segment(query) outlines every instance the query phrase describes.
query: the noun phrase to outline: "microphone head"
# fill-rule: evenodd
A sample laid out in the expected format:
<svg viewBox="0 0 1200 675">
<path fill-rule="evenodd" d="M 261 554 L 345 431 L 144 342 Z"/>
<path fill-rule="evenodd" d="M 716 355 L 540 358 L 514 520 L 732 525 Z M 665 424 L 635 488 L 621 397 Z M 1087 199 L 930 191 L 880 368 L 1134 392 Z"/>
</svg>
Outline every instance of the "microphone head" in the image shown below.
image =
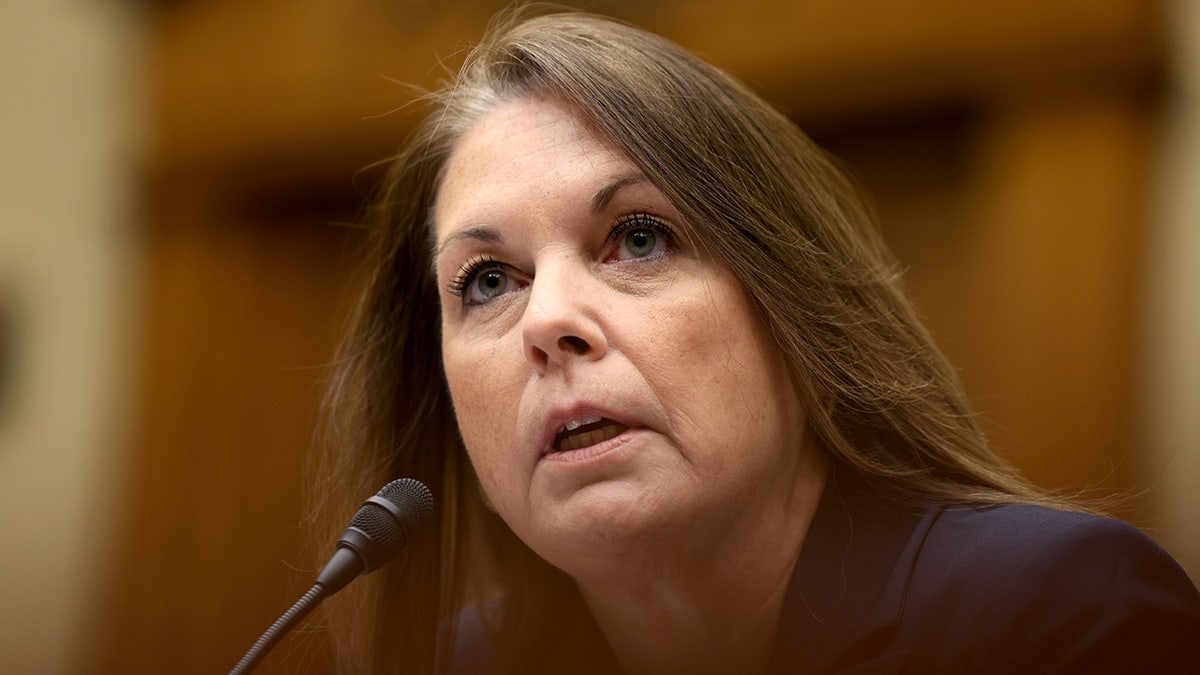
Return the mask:
<svg viewBox="0 0 1200 675">
<path fill-rule="evenodd" d="M 387 500 L 400 507 L 409 517 L 409 522 L 403 525 L 414 528 L 421 526 L 432 513 L 433 505 L 433 498 L 429 489 L 421 481 L 411 478 L 401 478 L 390 482 L 381 489 L 377 496 Z"/>
<path fill-rule="evenodd" d="M 430 517 L 433 507 L 433 498 L 428 488 L 419 481 L 411 478 L 402 478 L 390 482 L 381 489 L 378 494 L 368 499 L 352 519 L 339 544 L 354 549 L 360 556 L 367 572 L 376 569 L 396 555 L 403 547 L 409 536 Z"/>
</svg>

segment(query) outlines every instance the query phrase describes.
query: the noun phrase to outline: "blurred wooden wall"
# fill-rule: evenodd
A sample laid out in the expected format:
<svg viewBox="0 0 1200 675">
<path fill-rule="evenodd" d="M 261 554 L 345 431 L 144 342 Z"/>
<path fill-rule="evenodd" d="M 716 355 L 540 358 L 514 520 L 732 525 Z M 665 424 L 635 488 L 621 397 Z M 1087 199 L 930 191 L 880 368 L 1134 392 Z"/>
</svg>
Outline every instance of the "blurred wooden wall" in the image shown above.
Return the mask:
<svg viewBox="0 0 1200 675">
<path fill-rule="evenodd" d="M 141 393 L 128 478 L 124 546 L 95 635 L 95 672 L 222 673 L 311 582 L 300 519 L 300 475 L 324 372 L 347 304 L 346 285 L 359 232 L 337 225 L 352 220 L 373 174 L 355 171 L 391 154 L 412 121 L 405 84 L 433 85 L 439 56 L 454 64 L 460 47 L 480 35 L 488 17 L 507 2 L 342 0 L 174 0 L 158 7 L 146 63 L 152 140 L 145 177 L 148 264 L 144 270 Z M 984 5 L 947 0 L 842 0 L 630 3 L 613 0 L 587 3 L 593 11 L 620 16 L 670 37 L 743 78 L 844 159 L 869 188 L 928 322 L 961 373 L 998 447 L 1041 485 L 1114 491 L 1138 487 L 1139 454 L 1130 427 L 1146 176 L 1162 62 L 1156 3 L 1139 0 L 1019 0 Z M 265 672 L 327 672 L 320 635 L 306 635 L 285 643 L 267 662 Z"/>
</svg>

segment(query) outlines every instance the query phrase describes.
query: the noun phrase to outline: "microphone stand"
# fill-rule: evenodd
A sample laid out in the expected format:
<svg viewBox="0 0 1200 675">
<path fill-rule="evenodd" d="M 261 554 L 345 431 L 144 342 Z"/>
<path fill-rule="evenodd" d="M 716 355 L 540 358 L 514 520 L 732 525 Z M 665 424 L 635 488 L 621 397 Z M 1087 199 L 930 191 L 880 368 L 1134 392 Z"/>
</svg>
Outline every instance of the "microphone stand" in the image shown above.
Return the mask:
<svg viewBox="0 0 1200 675">
<path fill-rule="evenodd" d="M 231 671 L 228 675 L 244 675 L 251 672 L 265 657 L 281 638 L 310 613 L 327 595 L 323 584 L 315 583 L 310 590 L 282 615 L 263 633 Z"/>
</svg>

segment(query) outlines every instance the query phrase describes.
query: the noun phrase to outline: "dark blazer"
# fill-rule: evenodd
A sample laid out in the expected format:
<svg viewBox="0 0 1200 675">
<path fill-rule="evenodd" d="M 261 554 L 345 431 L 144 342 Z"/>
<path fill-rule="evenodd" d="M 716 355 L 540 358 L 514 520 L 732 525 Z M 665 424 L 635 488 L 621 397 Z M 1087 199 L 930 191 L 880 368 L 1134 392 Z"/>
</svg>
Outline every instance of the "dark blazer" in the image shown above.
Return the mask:
<svg viewBox="0 0 1200 675">
<path fill-rule="evenodd" d="M 935 508 L 914 511 L 895 505 L 843 471 L 832 475 L 794 571 L 779 629 L 772 670 L 784 673 L 1200 673 L 1200 595 L 1174 560 L 1140 531 L 1124 522 L 1031 506 Z"/>
<path fill-rule="evenodd" d="M 1120 521 L 1031 506 L 916 508 L 901 506 L 879 495 L 847 471 L 834 471 L 829 480 L 796 565 L 782 612 L 770 671 L 783 674 L 870 673 L 1200 673 L 1200 595 L 1172 558 L 1136 528 Z M 547 648 L 523 662 L 521 672 L 609 673 L 617 670 L 615 659 L 605 648 L 549 648 L 564 643 L 597 645 L 598 631 L 590 621 L 576 621 L 548 638 Z M 460 614 L 452 673 L 486 673 L 493 646 L 478 610 Z M 502 607 L 493 603 L 484 613 L 502 615 Z"/>
</svg>

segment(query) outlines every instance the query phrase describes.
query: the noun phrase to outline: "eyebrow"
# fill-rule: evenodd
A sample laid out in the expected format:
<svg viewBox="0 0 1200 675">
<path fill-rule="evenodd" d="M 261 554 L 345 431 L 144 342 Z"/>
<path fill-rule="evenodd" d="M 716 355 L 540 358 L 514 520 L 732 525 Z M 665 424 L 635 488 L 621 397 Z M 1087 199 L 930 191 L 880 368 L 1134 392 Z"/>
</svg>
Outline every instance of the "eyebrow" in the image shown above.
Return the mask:
<svg viewBox="0 0 1200 675">
<path fill-rule="evenodd" d="M 492 227 L 481 225 L 471 227 L 458 231 L 436 246 L 433 252 L 433 258 L 434 264 L 449 246 L 456 241 L 465 240 L 471 240 L 491 244 L 503 244 L 503 237 L 501 233 Z"/>
<path fill-rule="evenodd" d="M 592 212 L 599 215 L 606 207 L 616 193 L 624 187 L 650 181 L 644 174 L 638 173 L 620 178 L 606 185 L 598 190 L 594 195 L 592 201 Z"/>
</svg>

